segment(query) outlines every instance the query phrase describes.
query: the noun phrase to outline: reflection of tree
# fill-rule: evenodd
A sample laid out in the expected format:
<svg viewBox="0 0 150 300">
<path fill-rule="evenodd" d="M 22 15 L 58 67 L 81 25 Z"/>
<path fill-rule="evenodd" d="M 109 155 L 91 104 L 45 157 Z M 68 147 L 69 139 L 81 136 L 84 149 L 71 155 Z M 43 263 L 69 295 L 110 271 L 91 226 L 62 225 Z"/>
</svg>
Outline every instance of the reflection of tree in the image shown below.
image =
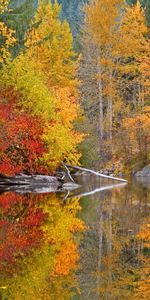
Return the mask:
<svg viewBox="0 0 150 300">
<path fill-rule="evenodd" d="M 40 247 L 43 239 L 43 233 L 40 227 L 41 227 L 45 217 L 45 213 L 37 205 L 35 197 L 28 197 L 24 196 L 16 195 L 12 193 L 8 193 L 0 196 L 0 224 L 1 234 L 0 257 L 0 267 L 1 271 L 9 272 L 12 273 L 14 269 L 18 267 L 19 262 L 25 255 L 29 255 L 32 251 L 32 250 Z"/>
<path fill-rule="evenodd" d="M 139 275 L 140 277 L 137 283 L 135 299 L 149 299 L 150 295 L 150 219 L 148 218 L 147 218 L 144 223 L 139 232 L 137 236 L 137 238 L 139 242 L 140 249 L 140 253 L 139 257 L 140 261 Z"/>
<path fill-rule="evenodd" d="M 117 199 L 117 191 L 112 194 L 109 202 L 107 197 L 107 201 L 105 201 L 105 205 L 102 210 L 103 214 L 105 213 L 102 226 L 103 230 L 103 236 L 102 251 L 103 253 L 101 265 L 101 269 L 99 273 L 100 280 L 100 284 L 98 288 L 99 292 L 99 299 L 115 300 L 118 299 L 133 299 L 139 297 L 139 299 L 148 299 L 149 287 L 148 277 L 150 270 L 147 266 L 148 260 L 146 255 L 144 255 L 144 259 L 141 261 L 138 253 L 143 251 L 141 246 L 138 241 L 136 234 L 139 230 L 140 222 L 142 222 L 143 216 L 145 212 L 145 201 L 146 199 L 140 189 L 136 191 L 127 189 L 119 192 L 120 199 Z M 148 241 L 145 240 L 145 248 L 149 239 L 147 231 L 143 229 L 144 231 L 138 234 L 138 238 L 142 237 Z M 138 292 L 145 289 L 145 298 L 140 293 L 140 297 L 136 291 L 136 285 L 138 288 Z M 140 281 L 139 280 L 140 272 L 143 274 Z M 146 265 L 142 265 L 143 261 L 145 261 Z"/>
<path fill-rule="evenodd" d="M 80 208 L 79 203 L 79 199 L 70 200 L 64 206 L 55 195 L 27 195 L 23 196 L 12 193 L 7 193 L 0 196 L 1 218 L 0 224 L 1 230 L 0 261 L 1 275 L 2 277 L 0 289 L 0 295 L 2 299 L 15 299 L 19 300 L 26 299 L 26 300 L 43 299 L 47 300 L 52 299 L 70 299 L 73 293 L 72 289 L 76 287 L 76 283 L 73 272 L 77 267 L 77 262 L 79 257 L 78 250 L 78 239 L 74 237 L 77 232 L 85 230 L 83 222 L 77 219 L 76 214 Z"/>
<path fill-rule="evenodd" d="M 85 198 L 82 202 L 86 210 L 86 216 L 84 216 L 89 226 L 84 235 L 84 239 L 80 250 L 81 254 L 81 264 L 83 271 L 79 276 L 81 284 L 81 299 L 87 299 L 98 300 L 102 299 L 106 300 L 139 299 L 149 299 L 149 293 L 150 295 L 148 276 L 150 272 L 148 266 L 150 262 L 148 258 L 149 251 L 147 243 L 148 243 L 148 230 L 149 224 L 147 221 L 147 230 L 143 230 L 143 234 L 140 227 L 144 219 L 149 213 L 149 205 L 148 207 L 149 195 L 148 190 L 139 185 L 133 184 L 133 186 L 129 185 L 124 189 L 119 189 L 112 192 L 105 192 L 102 194 L 93 196 L 89 199 Z M 142 289 L 145 289 L 145 298 L 141 295 Z M 140 241 L 142 234 L 144 241 Z"/>
</svg>

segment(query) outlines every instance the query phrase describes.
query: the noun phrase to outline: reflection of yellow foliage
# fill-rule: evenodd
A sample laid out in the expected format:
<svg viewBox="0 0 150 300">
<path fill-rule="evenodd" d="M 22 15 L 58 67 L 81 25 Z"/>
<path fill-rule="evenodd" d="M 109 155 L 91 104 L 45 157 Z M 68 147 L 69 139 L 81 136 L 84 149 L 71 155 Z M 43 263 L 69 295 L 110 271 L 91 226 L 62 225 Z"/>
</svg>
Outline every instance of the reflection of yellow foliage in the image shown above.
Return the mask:
<svg viewBox="0 0 150 300">
<path fill-rule="evenodd" d="M 76 217 L 77 213 L 80 208 L 79 198 L 67 201 L 67 204 L 64 205 L 58 197 L 54 194 L 39 196 L 35 196 L 38 198 L 31 198 L 35 203 L 39 203 L 40 208 L 45 214 L 45 223 L 41 226 L 41 230 L 44 236 L 43 242 L 40 248 L 35 249 L 31 256 L 24 256 L 21 260 L 21 269 L 14 270 L 15 276 L 8 277 L 4 273 L 1 281 L 1 292 L 4 297 L 10 300 L 14 299 L 19 300 L 25 299 L 28 300 L 33 300 L 37 299 L 42 300 L 53 300 L 57 299 L 68 300 L 72 299 L 73 295 L 73 288 L 77 288 L 77 283 L 72 272 L 77 268 L 77 263 L 79 258 L 78 247 L 79 238 L 78 233 L 84 231 L 84 223 Z M 76 233 L 77 239 L 75 238 L 74 233 Z M 6 289 L 2 288 L 2 287 L 6 287 Z"/>
<path fill-rule="evenodd" d="M 78 259 L 79 259 L 79 255 L 77 252 L 77 246 L 73 241 L 69 241 L 66 243 L 63 244 L 65 245 L 62 245 L 60 252 L 56 257 L 56 259 L 53 274 L 56 275 L 67 275 L 69 274 L 71 270 L 76 268 Z"/>
<path fill-rule="evenodd" d="M 83 222 L 76 217 L 76 212 L 80 209 L 79 202 L 79 198 L 74 199 L 69 201 L 66 205 L 62 207 L 59 198 L 58 200 L 54 194 L 50 204 L 45 206 L 46 212 L 50 212 L 50 221 L 53 215 L 53 223 L 51 223 L 45 228 L 48 239 L 53 243 L 54 247 L 57 251 L 55 258 L 54 269 L 52 275 L 69 275 L 70 271 L 76 268 L 78 259 L 79 259 L 79 255 L 77 251 L 77 244 L 75 240 L 73 240 L 73 233 L 83 231 L 85 228 Z"/>
<path fill-rule="evenodd" d="M 129 264 L 124 262 L 124 258 L 122 255 L 123 250 L 129 243 L 129 238 L 125 236 L 120 236 L 118 233 L 118 225 L 115 221 L 112 227 L 113 229 L 112 240 L 106 241 L 113 244 L 112 245 L 111 251 L 108 247 L 107 249 L 108 245 L 106 242 L 106 250 L 105 248 L 106 253 L 102 257 L 102 270 L 98 274 L 100 277 L 100 285 L 98 290 L 100 294 L 100 298 L 107 299 L 107 295 L 109 295 L 110 299 L 113 300 L 119 299 L 123 300 L 133 299 L 133 291 L 129 287 L 133 285 L 133 278 L 131 274 L 134 268 Z M 103 225 L 106 240 L 107 240 L 107 236 L 109 232 L 109 227 L 110 225 L 108 220 L 106 220 Z M 108 235 L 108 239 L 111 237 Z"/>
<path fill-rule="evenodd" d="M 150 221 L 148 218 L 145 223 L 143 225 L 137 236 L 139 242 L 142 242 L 145 250 L 144 253 L 141 254 L 139 258 L 141 260 L 142 266 L 142 267 L 139 272 L 140 278 L 140 279 L 137 284 L 136 294 L 135 295 L 135 299 L 144 299 L 148 300 L 150 295 L 150 258 L 149 254 L 150 250 Z"/>
<path fill-rule="evenodd" d="M 141 229 L 137 236 L 137 237 L 139 240 L 143 240 L 144 241 L 144 245 L 145 247 L 150 249 L 150 226 L 149 219 L 148 221 L 147 219 L 148 223 L 144 224 Z"/>
</svg>

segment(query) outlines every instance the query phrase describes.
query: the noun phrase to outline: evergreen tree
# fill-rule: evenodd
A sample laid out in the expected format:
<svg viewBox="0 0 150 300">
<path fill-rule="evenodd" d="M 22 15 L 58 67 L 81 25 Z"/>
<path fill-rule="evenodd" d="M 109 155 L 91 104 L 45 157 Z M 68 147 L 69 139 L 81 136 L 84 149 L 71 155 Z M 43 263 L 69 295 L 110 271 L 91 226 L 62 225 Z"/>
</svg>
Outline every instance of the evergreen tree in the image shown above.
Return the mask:
<svg viewBox="0 0 150 300">
<path fill-rule="evenodd" d="M 82 9 L 83 5 L 88 1 L 86 0 L 79 0 L 75 1 L 69 0 L 59 0 L 59 1 L 62 5 L 62 18 L 65 19 L 65 17 L 68 21 L 71 27 L 74 38 L 75 37 L 78 35 L 80 27 L 81 19 L 82 21 L 83 15 Z"/>
</svg>

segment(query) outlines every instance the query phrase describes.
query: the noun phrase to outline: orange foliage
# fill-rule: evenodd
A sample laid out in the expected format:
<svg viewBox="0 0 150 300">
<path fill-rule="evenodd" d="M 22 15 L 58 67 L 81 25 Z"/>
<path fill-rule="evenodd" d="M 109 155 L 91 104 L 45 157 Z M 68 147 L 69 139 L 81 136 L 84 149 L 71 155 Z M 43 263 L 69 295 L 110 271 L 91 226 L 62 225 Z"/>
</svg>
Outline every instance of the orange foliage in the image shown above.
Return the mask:
<svg viewBox="0 0 150 300">
<path fill-rule="evenodd" d="M 150 110 L 148 106 L 144 108 L 144 113 L 140 113 L 132 117 L 124 118 L 122 122 L 122 127 L 120 128 L 120 132 L 118 135 L 117 145 L 119 153 L 118 152 L 118 156 L 121 150 L 122 156 L 123 158 L 126 163 L 131 163 L 131 160 L 136 160 L 143 161 L 145 165 L 146 164 L 149 163 L 150 159 L 150 130 L 149 132 L 150 124 Z"/>
<path fill-rule="evenodd" d="M 139 258 L 140 258 L 142 269 L 139 271 L 140 279 L 137 284 L 135 296 L 135 299 L 149 299 L 150 291 L 150 258 L 149 254 L 150 250 L 150 220 L 148 219 L 147 219 L 142 226 L 137 236 L 138 241 L 141 243 L 143 243 L 143 247 L 144 249 Z"/>
<path fill-rule="evenodd" d="M 60 252 L 57 256 L 56 254 L 56 259 L 54 268 L 53 272 L 53 276 L 62 275 L 68 275 L 72 269 L 73 271 L 77 266 L 77 262 L 79 258 L 79 254 L 77 252 L 77 246 L 72 240 L 68 241 L 61 246 Z"/>
</svg>

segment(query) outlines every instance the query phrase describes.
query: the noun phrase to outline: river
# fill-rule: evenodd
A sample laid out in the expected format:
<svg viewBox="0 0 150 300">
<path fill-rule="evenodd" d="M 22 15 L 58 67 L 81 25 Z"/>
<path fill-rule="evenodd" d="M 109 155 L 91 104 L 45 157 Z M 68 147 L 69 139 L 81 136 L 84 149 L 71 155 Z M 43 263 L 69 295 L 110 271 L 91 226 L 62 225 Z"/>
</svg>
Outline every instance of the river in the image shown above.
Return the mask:
<svg viewBox="0 0 150 300">
<path fill-rule="evenodd" d="M 73 191 L 67 191 L 56 193 L 24 193 L 21 189 L 19 193 L 9 192 L 1 193 L 0 200 L 0 300 L 6 300 L 96 300 L 149 299 L 150 291 L 150 282 L 149 278 L 150 270 L 150 182 L 144 181 L 130 181 L 127 185 L 123 184 L 113 186 L 114 182 L 102 180 L 94 176 L 76 176 L 75 180 L 80 184 L 79 188 Z"/>
</svg>

